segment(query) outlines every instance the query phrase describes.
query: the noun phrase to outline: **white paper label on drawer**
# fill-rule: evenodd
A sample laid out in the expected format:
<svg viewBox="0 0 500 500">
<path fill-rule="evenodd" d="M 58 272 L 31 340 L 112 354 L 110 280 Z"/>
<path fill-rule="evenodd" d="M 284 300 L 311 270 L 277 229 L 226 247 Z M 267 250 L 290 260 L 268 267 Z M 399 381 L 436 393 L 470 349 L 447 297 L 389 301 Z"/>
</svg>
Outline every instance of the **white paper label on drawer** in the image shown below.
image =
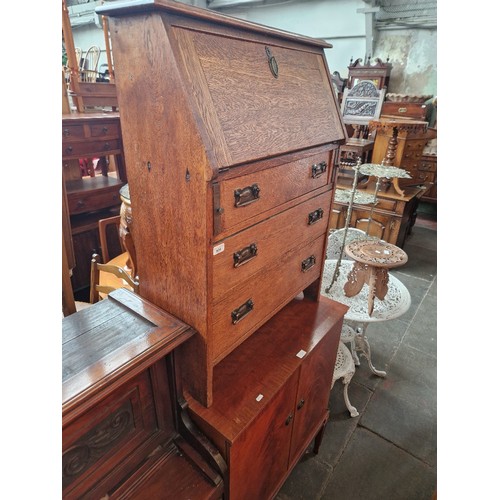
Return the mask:
<svg viewBox="0 0 500 500">
<path fill-rule="evenodd" d="M 261 394 L 259 394 L 256 399 L 257 402 L 260 402 L 263 398 L 264 396 Z"/>
<path fill-rule="evenodd" d="M 297 357 L 302 359 L 306 354 L 306 351 L 302 350 L 300 350 L 296 355 Z"/>
<path fill-rule="evenodd" d="M 224 251 L 225 245 L 226 244 L 222 243 L 213 247 L 213 255 L 216 255 L 221 253 Z"/>
</svg>

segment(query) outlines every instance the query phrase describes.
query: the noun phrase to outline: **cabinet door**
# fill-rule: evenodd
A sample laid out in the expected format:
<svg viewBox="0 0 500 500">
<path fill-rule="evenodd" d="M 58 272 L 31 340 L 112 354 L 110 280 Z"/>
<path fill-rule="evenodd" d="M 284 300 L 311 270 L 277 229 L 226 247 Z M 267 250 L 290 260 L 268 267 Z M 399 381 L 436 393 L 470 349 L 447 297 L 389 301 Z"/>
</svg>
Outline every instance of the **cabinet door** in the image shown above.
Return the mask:
<svg viewBox="0 0 500 500">
<path fill-rule="evenodd" d="M 386 213 L 380 213 L 375 210 L 371 215 L 372 219 L 370 223 L 370 210 L 364 210 L 354 209 L 351 218 L 351 226 L 366 231 L 368 228 L 368 232 L 371 236 L 375 236 L 387 242 L 387 243 L 396 244 L 401 223 L 401 219 Z"/>
<path fill-rule="evenodd" d="M 295 413 L 289 463 L 293 464 L 298 455 L 302 454 L 317 433 L 327 413 L 329 396 L 339 340 L 339 336 L 332 333 L 325 337 L 305 359 L 300 369 L 300 375 L 295 408 Z"/>
<path fill-rule="evenodd" d="M 244 499 L 253 500 L 270 498 L 281 484 L 287 473 L 288 461 L 294 414 L 294 404 L 298 380 L 298 369 L 280 390 L 259 416 L 237 439 L 230 450 L 230 500 L 239 500 Z"/>
</svg>

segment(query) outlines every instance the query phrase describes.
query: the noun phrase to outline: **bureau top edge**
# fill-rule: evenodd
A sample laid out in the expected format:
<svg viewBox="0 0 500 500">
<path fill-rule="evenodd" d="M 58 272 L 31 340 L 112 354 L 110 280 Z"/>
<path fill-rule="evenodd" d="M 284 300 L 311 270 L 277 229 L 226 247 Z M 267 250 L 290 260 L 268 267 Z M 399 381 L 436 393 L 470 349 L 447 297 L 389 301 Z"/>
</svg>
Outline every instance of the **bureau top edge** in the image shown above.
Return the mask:
<svg viewBox="0 0 500 500">
<path fill-rule="evenodd" d="M 187 16 L 242 29 L 300 42 L 319 47 L 331 49 L 332 45 L 323 40 L 310 37 L 267 26 L 253 22 L 239 19 L 228 15 L 202 8 L 180 3 L 174 0 L 133 0 L 131 1 L 119 1 L 115 3 L 96 7 L 96 13 L 110 17 L 131 15 L 155 11 Z"/>
</svg>

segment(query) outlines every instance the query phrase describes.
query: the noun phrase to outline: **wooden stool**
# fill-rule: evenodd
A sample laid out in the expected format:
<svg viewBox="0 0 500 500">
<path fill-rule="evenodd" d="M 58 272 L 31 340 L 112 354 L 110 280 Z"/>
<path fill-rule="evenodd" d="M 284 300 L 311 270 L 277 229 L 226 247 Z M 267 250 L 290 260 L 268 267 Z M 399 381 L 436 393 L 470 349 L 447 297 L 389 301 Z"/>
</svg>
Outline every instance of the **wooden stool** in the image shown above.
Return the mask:
<svg viewBox="0 0 500 500">
<path fill-rule="evenodd" d="M 347 281 L 344 286 L 344 292 L 347 297 L 352 297 L 358 294 L 365 283 L 369 285 L 368 302 L 368 314 L 371 316 L 374 306 L 374 299 L 376 296 L 379 300 L 383 300 L 387 293 L 388 289 L 388 269 L 404 265 L 408 259 L 407 255 L 403 250 L 396 246 L 382 241 L 365 240 L 351 242 L 345 248 L 345 253 L 355 261 L 353 266 L 347 277 Z"/>
</svg>

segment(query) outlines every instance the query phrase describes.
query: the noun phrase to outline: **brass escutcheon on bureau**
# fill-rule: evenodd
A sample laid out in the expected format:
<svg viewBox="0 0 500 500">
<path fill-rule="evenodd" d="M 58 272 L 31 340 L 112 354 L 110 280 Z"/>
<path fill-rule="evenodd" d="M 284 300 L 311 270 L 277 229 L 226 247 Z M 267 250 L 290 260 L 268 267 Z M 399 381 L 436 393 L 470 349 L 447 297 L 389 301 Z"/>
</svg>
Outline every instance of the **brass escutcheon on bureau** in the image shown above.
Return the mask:
<svg viewBox="0 0 500 500">
<path fill-rule="evenodd" d="M 279 68 L 278 69 L 278 64 L 269 47 L 265 46 L 265 50 L 268 60 L 269 67 L 271 71 L 271 72 L 275 78 L 278 78 Z"/>
<path fill-rule="evenodd" d="M 258 184 L 254 184 L 241 189 L 236 189 L 234 192 L 235 203 L 235 207 L 240 207 L 248 205 L 258 200 L 260 191 Z"/>
<path fill-rule="evenodd" d="M 314 211 L 308 214 L 308 225 L 311 225 L 317 222 L 323 218 L 323 216 L 324 212 L 322 208 L 319 208 Z"/>
<path fill-rule="evenodd" d="M 236 309 L 231 312 L 232 324 L 234 325 L 236 324 L 249 314 L 253 309 L 254 305 L 252 299 L 248 299 L 246 302 Z"/>
<path fill-rule="evenodd" d="M 301 266 L 302 272 L 306 272 L 316 265 L 316 257 L 313 255 L 309 256 L 309 257 L 302 261 Z"/>
<path fill-rule="evenodd" d="M 325 173 L 327 169 L 327 165 L 325 161 L 323 161 L 318 164 L 313 164 L 311 168 L 311 170 L 312 178 L 316 178 Z"/>
<path fill-rule="evenodd" d="M 238 267 L 248 262 L 254 258 L 257 254 L 257 247 L 256 243 L 253 243 L 248 246 L 238 251 L 233 254 L 234 268 Z"/>
</svg>

